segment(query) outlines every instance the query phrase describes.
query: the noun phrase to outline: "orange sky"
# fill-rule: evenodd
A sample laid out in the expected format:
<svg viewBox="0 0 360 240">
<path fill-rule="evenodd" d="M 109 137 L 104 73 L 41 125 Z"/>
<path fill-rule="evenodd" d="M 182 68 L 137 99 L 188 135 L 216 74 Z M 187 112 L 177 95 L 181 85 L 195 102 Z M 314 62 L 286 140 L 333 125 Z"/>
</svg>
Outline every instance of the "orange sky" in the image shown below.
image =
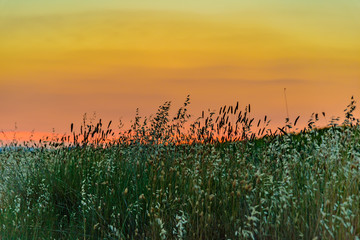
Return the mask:
<svg viewBox="0 0 360 240">
<path fill-rule="evenodd" d="M 18 131 L 51 132 L 53 128 L 60 133 L 68 131 L 71 121 L 80 124 L 85 112 L 116 121 L 121 118 L 126 122 L 133 118 L 137 107 L 144 116 L 156 112 L 157 106 L 168 100 L 173 101 L 175 108 L 181 105 L 187 94 L 191 95 L 191 112 L 199 117 L 201 110 L 218 109 L 221 105 L 239 102 L 243 105 L 251 103 L 254 116 L 269 115 L 274 123 L 283 123 L 286 113 L 283 89 L 286 87 L 290 117 L 302 116 L 305 123 L 312 112 L 317 111 L 340 116 L 353 94 L 358 101 L 360 96 L 360 13 L 360 3 L 354 0 L 334 1 L 271 1 L 240 1 L 224 0 L 221 4 L 205 0 L 176 3 L 158 0 L 151 5 L 146 1 L 120 2 L 108 0 L 101 1 L 62 1 L 61 4 L 42 0 L 0 1 L 0 100 L 2 104 L 0 123 L 0 131 L 13 131 L 16 123 Z"/>
</svg>

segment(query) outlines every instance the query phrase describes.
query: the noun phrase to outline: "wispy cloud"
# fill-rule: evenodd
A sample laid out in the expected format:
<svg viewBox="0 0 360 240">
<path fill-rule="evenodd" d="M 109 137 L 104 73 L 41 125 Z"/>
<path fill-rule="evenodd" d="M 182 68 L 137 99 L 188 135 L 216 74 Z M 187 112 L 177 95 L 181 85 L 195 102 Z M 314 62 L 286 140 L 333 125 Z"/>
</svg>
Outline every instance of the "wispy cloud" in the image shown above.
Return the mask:
<svg viewBox="0 0 360 240">
<path fill-rule="evenodd" d="M 309 81 L 302 79 L 293 79 L 289 78 L 279 79 L 267 79 L 261 80 L 239 79 L 224 79 L 218 78 L 216 79 L 177 79 L 170 81 L 175 84 L 180 84 L 205 85 L 203 84 L 210 85 L 215 85 L 222 84 L 238 86 L 241 85 L 291 85 L 304 84 L 309 83 Z"/>
</svg>

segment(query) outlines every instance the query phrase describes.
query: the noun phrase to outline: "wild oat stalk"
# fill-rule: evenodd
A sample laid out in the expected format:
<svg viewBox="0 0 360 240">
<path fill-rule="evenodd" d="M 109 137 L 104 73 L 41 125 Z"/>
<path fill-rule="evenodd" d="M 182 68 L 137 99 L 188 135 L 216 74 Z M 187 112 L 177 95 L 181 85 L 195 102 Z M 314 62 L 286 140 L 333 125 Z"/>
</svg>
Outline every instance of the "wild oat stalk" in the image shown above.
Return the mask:
<svg viewBox="0 0 360 240">
<path fill-rule="evenodd" d="M 211 111 L 192 122 L 187 111 L 190 101 L 189 96 L 174 118 L 169 116 L 170 102 L 166 102 L 153 117 L 142 118 L 138 112 L 130 130 L 115 134 L 111 127 L 111 122 L 104 125 L 101 120 L 84 121 L 78 134 L 75 125 L 71 125 L 71 135 L 29 144 L 27 148 L 16 143 L 1 147 L 0 160 L 0 235 L 2 239 L 360 239 L 360 130 L 359 119 L 355 118 L 355 100 L 350 101 L 343 125 L 331 122 L 327 128 L 317 129 L 315 124 L 320 115 L 314 114 L 307 128 L 300 133 L 291 132 L 298 119 L 275 132 L 267 128 L 269 121 L 266 116 L 261 121 L 250 118 L 250 105 L 241 110 L 238 105 L 221 107 L 217 114 Z"/>
</svg>

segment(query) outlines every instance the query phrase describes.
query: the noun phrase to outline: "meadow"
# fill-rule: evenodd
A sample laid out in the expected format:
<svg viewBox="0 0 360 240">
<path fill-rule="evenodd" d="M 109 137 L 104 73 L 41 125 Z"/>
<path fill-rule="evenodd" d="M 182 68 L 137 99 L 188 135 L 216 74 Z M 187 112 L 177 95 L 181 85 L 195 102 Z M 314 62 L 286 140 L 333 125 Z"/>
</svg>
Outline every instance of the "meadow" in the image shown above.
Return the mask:
<svg viewBox="0 0 360 240">
<path fill-rule="evenodd" d="M 298 118 L 293 122 L 288 119 L 284 127 L 271 132 L 268 117 L 258 120 L 250 118 L 251 107 L 247 105 L 241 112 L 239 105 L 222 107 L 219 111 L 205 113 L 193 121 L 188 112 L 190 101 L 189 97 L 173 117 L 169 116 L 170 101 L 162 105 L 152 117 L 142 117 L 137 114 L 130 129 L 115 133 L 111 122 L 104 124 L 100 120 L 95 122 L 85 118 L 79 130 L 71 124 L 71 134 L 60 138 L 22 143 L 14 142 L 3 146 L 0 155 L 0 239 L 313 239 L 360 239 L 360 120 L 355 117 L 355 102 L 353 98 L 345 110 L 344 120 L 340 123 L 333 118 L 324 128 L 317 127 L 317 120 L 326 113 L 314 114 L 302 131 L 294 131 Z"/>
</svg>

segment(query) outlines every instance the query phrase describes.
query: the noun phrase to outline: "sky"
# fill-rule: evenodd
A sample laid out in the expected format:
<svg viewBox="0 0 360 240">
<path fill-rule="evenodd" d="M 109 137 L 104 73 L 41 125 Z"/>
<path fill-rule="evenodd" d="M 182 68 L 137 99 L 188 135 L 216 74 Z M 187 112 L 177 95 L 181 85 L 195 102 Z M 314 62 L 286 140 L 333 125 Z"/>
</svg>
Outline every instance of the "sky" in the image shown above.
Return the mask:
<svg viewBox="0 0 360 240">
<path fill-rule="evenodd" d="M 193 1 L 143 0 L 122 1 L 114 0 L 65 0 L 59 1 L 37 0 L 0 0 L 0 100 L 1 104 L 0 131 L 11 131 L 60 132 L 68 132 L 71 121 L 80 126 L 84 113 L 95 114 L 103 119 L 128 122 L 134 118 L 137 107 L 141 115 L 148 115 L 155 113 L 159 105 L 169 100 L 173 102 L 174 109 L 178 108 L 189 93 L 191 97 L 191 112 L 196 116 L 200 116 L 202 110 L 216 109 L 225 104 L 234 104 L 239 101 L 241 107 L 251 103 L 254 117 L 269 116 L 275 124 L 282 125 L 287 115 L 284 92 L 285 87 L 290 118 L 294 119 L 300 114 L 305 124 L 312 112 L 326 112 L 328 116 L 341 116 L 352 95 L 359 101 L 360 94 L 360 0 L 354 0 L 285 0 L 224 0 L 220 1 L 202 0 Z"/>
</svg>

